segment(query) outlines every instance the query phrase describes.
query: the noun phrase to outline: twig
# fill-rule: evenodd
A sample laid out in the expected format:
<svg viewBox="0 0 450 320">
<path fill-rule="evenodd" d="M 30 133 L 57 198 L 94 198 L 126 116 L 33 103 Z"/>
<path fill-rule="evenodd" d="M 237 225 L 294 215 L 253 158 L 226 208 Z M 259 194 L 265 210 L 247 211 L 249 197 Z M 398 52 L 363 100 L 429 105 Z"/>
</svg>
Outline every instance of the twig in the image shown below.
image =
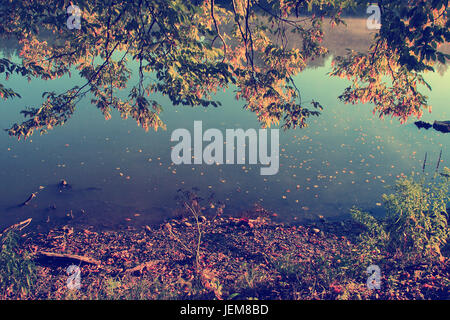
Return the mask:
<svg viewBox="0 0 450 320">
<path fill-rule="evenodd" d="M 185 244 L 173 233 L 172 228 L 169 222 L 168 224 L 167 222 L 166 227 L 169 232 L 169 233 L 172 237 L 173 238 L 181 244 L 185 250 L 191 254 L 193 254 L 191 249 L 188 248 L 186 244 Z"/>
<path fill-rule="evenodd" d="M 70 254 L 53 253 L 53 252 L 40 251 L 39 254 L 44 256 L 48 258 L 54 258 L 67 259 L 76 260 L 80 262 L 89 263 L 87 264 L 101 265 L 101 261 L 89 257 Z"/>
<path fill-rule="evenodd" d="M 153 260 L 151 261 L 145 262 L 137 266 L 130 269 L 125 270 L 124 273 L 132 273 L 137 272 L 142 273 L 143 270 L 146 269 L 148 270 L 154 266 L 162 262 L 162 260 Z"/>
<path fill-rule="evenodd" d="M 426 151 L 424 160 L 423 165 L 423 174 L 425 171 L 426 164 L 427 158 L 427 153 Z"/>
<path fill-rule="evenodd" d="M 13 229 L 17 229 L 20 231 L 22 230 L 30 224 L 32 220 L 32 218 L 30 218 L 28 219 L 10 226 L 3 230 L 1 234 L 0 232 L 0 237 L 4 235 L 6 233 Z"/>
<path fill-rule="evenodd" d="M 198 217 L 199 216 L 197 212 L 185 202 L 185 204 L 186 208 L 190 210 L 194 217 L 195 218 L 198 232 L 198 236 L 196 252 L 196 260 L 197 270 L 199 270 L 200 264 L 200 248 L 202 237 L 200 226 L 200 223 Z"/>
<path fill-rule="evenodd" d="M 214 13 L 214 0 L 211 0 L 211 9 L 210 7 L 211 13 L 211 17 L 214 23 L 215 28 L 217 33 L 217 35 L 213 40 L 211 44 L 212 47 L 214 43 L 214 42 L 217 37 L 219 37 L 223 44 L 224 57 L 223 58 L 222 62 L 225 61 L 226 57 L 227 48 L 226 43 L 224 39 L 220 33 L 219 27 L 216 19 Z"/>
<path fill-rule="evenodd" d="M 436 173 L 438 170 L 440 165 L 442 153 L 442 149 L 441 149 L 439 157 L 436 168 Z"/>
<path fill-rule="evenodd" d="M 26 201 L 19 205 L 19 207 L 25 206 L 29 206 L 28 205 L 36 196 L 38 192 L 34 192 L 36 193 L 31 193 L 31 194 Z"/>
</svg>

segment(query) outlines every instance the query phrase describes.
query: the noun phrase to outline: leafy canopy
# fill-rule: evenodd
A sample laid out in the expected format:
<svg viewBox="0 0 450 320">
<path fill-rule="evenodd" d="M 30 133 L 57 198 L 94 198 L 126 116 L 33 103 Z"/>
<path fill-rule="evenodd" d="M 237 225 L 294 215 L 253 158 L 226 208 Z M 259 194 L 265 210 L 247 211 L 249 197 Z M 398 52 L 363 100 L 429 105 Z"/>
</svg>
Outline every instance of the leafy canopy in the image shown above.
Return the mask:
<svg viewBox="0 0 450 320">
<path fill-rule="evenodd" d="M 300 89 L 294 83 L 293 76 L 304 70 L 309 60 L 325 55 L 328 50 L 322 44 L 324 22 L 328 20 L 333 24 L 344 24 L 341 14 L 353 8 L 366 7 L 369 1 L 355 0 L 234 0 L 218 4 L 213 0 L 182 1 L 178 0 L 136 0 L 130 1 L 108 0 L 76 1 L 82 12 L 81 29 L 68 29 L 66 23 L 68 17 L 66 10 L 71 1 L 39 0 L 4 0 L 0 6 L 0 37 L 16 37 L 21 45 L 21 63 L 15 63 L 5 58 L 0 59 L 0 70 L 7 78 L 14 73 L 29 78 L 54 79 L 77 70 L 84 81 L 83 85 L 72 87 L 63 92 L 44 92 L 42 105 L 28 107 L 21 112 L 26 120 L 7 129 L 10 135 L 26 139 L 37 129 L 41 134 L 56 126 L 63 125 L 75 111 L 77 102 L 89 93 L 92 102 L 108 119 L 113 109 L 117 109 L 123 118 L 132 117 L 144 129 L 165 127 L 160 115 L 163 108 L 154 97 L 157 92 L 168 97 L 174 105 L 207 106 L 218 107 L 221 103 L 213 99 L 214 92 L 232 85 L 236 86 L 236 98 L 245 100 L 245 108 L 254 112 L 263 127 L 281 123 L 284 129 L 306 126 L 307 117 L 319 115 L 320 103 L 316 101 L 302 102 Z M 428 108 L 426 96 L 419 92 L 418 86 L 425 83 L 422 73 L 432 71 L 436 60 L 445 63 L 449 56 L 439 51 L 439 46 L 450 40 L 447 1 L 384 0 L 380 3 L 382 27 L 374 37 L 368 52 L 362 53 L 350 51 L 346 57 L 336 57 L 331 75 L 348 78 L 353 81 L 340 98 L 347 103 L 372 102 L 380 116 L 389 115 L 397 117 L 404 121 L 411 116 L 421 116 L 424 108 Z M 18 92 L 0 83 L 0 98 L 20 98 Z M 298 33 L 301 43 L 294 47 L 288 43 L 288 32 Z M 130 81 L 132 73 L 130 62 L 137 64 L 138 81 Z M 127 98 L 118 98 L 117 91 L 127 88 Z"/>
</svg>

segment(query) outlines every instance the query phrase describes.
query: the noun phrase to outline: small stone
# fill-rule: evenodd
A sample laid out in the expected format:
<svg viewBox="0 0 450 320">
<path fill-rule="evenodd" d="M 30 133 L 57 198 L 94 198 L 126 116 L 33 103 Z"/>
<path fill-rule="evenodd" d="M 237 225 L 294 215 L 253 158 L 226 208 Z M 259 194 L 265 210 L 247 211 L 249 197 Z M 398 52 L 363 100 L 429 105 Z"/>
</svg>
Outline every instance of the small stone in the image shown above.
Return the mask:
<svg viewBox="0 0 450 320">
<path fill-rule="evenodd" d="M 59 184 L 61 188 L 62 187 L 68 187 L 69 185 L 67 181 L 63 179 L 62 179 Z"/>
</svg>

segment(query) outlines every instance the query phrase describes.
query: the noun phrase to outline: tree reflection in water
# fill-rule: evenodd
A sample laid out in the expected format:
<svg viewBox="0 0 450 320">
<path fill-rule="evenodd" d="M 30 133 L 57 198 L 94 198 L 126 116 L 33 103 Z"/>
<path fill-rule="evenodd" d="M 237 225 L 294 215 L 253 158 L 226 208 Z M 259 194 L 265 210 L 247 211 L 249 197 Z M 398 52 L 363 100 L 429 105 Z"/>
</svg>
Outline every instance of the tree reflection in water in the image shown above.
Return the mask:
<svg viewBox="0 0 450 320">
<path fill-rule="evenodd" d="M 71 1 L 27 0 L 23 1 L 2 1 L 0 12 L 0 37 L 19 39 L 21 62 L 14 62 L 6 58 L 0 59 L 0 72 L 8 76 L 14 73 L 30 78 L 53 79 L 77 70 L 84 81 L 83 85 L 72 87 L 63 92 L 44 92 L 42 105 L 30 107 L 22 111 L 26 121 L 14 125 L 7 131 L 20 139 L 31 136 L 36 129 L 43 134 L 49 129 L 64 124 L 74 113 L 77 102 L 89 93 L 92 102 L 108 119 L 112 110 L 116 108 L 124 118 L 131 117 L 146 130 L 164 128 L 164 123 L 160 117 L 163 108 L 153 97 L 158 93 L 168 97 L 174 105 L 207 106 L 219 106 L 220 102 L 213 99 L 214 92 L 232 85 L 236 86 L 236 98 L 245 100 L 245 108 L 254 112 L 263 127 L 279 124 L 284 128 L 304 127 L 308 117 L 318 115 L 321 105 L 316 101 L 301 101 L 301 88 L 296 87 L 293 77 L 305 69 L 307 62 L 325 55 L 328 49 L 322 44 L 324 19 L 334 24 L 343 24 L 341 14 L 353 6 L 366 6 L 368 1 L 287 0 L 283 1 L 235 0 L 226 5 L 215 4 L 214 0 L 182 1 L 148 0 L 120 1 L 77 1 L 82 12 L 81 29 L 69 29 L 66 24 L 68 17 L 66 10 Z M 445 63 L 450 56 L 439 51 L 439 46 L 450 40 L 450 35 L 446 1 L 418 2 L 413 4 L 409 1 L 382 1 L 382 29 L 374 35 L 369 50 L 363 53 L 349 51 L 346 56 L 336 57 L 331 75 L 351 79 L 351 84 L 339 98 L 348 103 L 371 102 L 380 116 L 391 115 L 404 121 L 411 116 L 420 116 L 428 106 L 427 97 L 418 91 L 419 85 L 426 84 L 421 74 L 432 70 L 435 62 Z M 8 88 L 0 83 L 0 94 L 3 99 L 19 97 L 18 88 Z M 137 62 L 138 82 L 131 83 L 130 60 Z M 296 33 L 300 42 L 294 46 L 288 43 L 288 33 Z M 128 98 L 118 98 L 117 91 L 127 88 Z M 44 40 L 45 33 L 50 33 L 52 38 Z"/>
</svg>

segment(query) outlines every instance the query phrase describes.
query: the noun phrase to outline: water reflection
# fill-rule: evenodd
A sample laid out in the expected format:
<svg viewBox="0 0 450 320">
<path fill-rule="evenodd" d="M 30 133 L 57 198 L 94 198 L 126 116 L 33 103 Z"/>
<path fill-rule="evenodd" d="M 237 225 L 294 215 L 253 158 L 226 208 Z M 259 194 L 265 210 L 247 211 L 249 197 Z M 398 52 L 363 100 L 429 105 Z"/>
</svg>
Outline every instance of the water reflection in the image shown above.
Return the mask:
<svg viewBox="0 0 450 320">
<path fill-rule="evenodd" d="M 446 147 L 445 135 L 435 131 L 417 131 L 412 122 L 403 126 L 392 120 L 380 121 L 363 106 L 347 106 L 335 101 L 344 83 L 325 76 L 330 67 L 330 59 L 324 67 L 308 70 L 296 78 L 297 84 L 302 86 L 309 95 L 319 97 L 331 106 L 308 128 L 280 132 L 280 173 L 273 177 L 259 176 L 259 166 L 173 166 L 170 159 L 170 132 L 176 128 L 193 126 L 193 120 L 202 120 L 205 128 L 255 128 L 258 124 L 252 113 L 243 109 L 234 99 L 232 90 L 217 95 L 224 106 L 216 109 L 199 109 L 171 108 L 166 110 L 167 131 L 145 132 L 135 126 L 134 121 L 124 121 L 115 113 L 109 122 L 91 108 L 87 99 L 82 102 L 80 109 L 66 126 L 54 130 L 43 136 L 35 136 L 27 142 L 20 143 L 4 135 L 0 138 L 2 147 L 0 175 L 2 179 L 0 205 L 4 212 L 1 223 L 7 224 L 31 216 L 41 222 L 85 223 L 118 227 L 133 224 L 155 223 L 171 215 L 177 207 L 174 198 L 178 189 L 200 188 L 200 193 L 205 196 L 214 193 L 216 198 L 226 204 L 225 212 L 234 213 L 247 209 L 257 203 L 275 211 L 282 220 L 315 218 L 319 215 L 340 217 L 353 205 L 374 210 L 378 209 L 379 195 L 402 173 L 408 174 L 412 170 L 421 171 L 424 156 L 427 151 L 430 163 L 437 161 L 441 148 L 443 165 L 449 166 L 449 152 Z M 445 107 L 447 92 L 445 86 L 440 87 L 438 83 L 450 81 L 448 72 L 443 78 L 436 76 L 430 80 L 436 88 L 432 100 L 434 107 L 433 114 L 425 115 L 424 120 L 450 117 Z M 17 117 L 15 101 L 9 101 L 1 111 L 1 124 L 4 128 Z M 33 81 L 33 85 L 24 99 L 28 103 L 36 99 L 49 83 L 41 81 Z M 26 200 L 31 192 L 39 191 L 39 186 L 45 187 L 28 207 L 5 210 Z M 73 187 L 73 191 L 60 193 L 56 186 L 60 179 L 66 179 Z M 60 86 L 68 79 L 53 81 Z M 18 84 L 24 84 L 22 79 L 11 79 Z M 167 98 L 159 97 L 161 103 L 168 103 Z"/>
<path fill-rule="evenodd" d="M 251 74 L 245 72 L 237 85 L 214 92 L 225 83 L 226 70 L 212 70 L 213 65 L 205 63 L 199 75 L 186 77 L 191 70 L 184 68 L 181 74 L 170 73 L 169 65 L 184 57 L 181 51 L 175 51 L 176 59 L 172 61 L 165 51 L 173 39 L 165 37 L 164 46 L 156 54 L 144 57 L 149 61 L 160 55 L 163 59 L 164 69 L 152 69 L 144 75 L 140 60 L 121 63 L 131 56 L 126 48 L 103 42 L 94 52 L 77 54 L 49 71 L 43 78 L 52 78 L 60 69 L 82 67 L 83 74 L 63 72 L 59 79 L 49 81 L 33 78 L 31 82 L 13 73 L 6 84 L 21 92 L 22 99 L 10 99 L 3 103 L 0 112 L 0 127 L 8 128 L 24 119 L 17 112 L 24 106 L 35 106 L 41 102 L 43 92 L 67 92 L 62 104 L 70 108 L 47 114 L 33 124 L 33 116 L 24 127 L 13 127 L 19 135 L 27 136 L 31 129 L 47 129 L 47 124 L 54 128 L 44 136 L 33 135 L 25 142 L 18 142 L 5 134 L 0 136 L 0 206 L 2 227 L 33 216 L 33 222 L 45 225 L 56 223 L 90 224 L 109 227 L 122 227 L 155 223 L 176 214 L 176 190 L 197 187 L 205 198 L 212 195 L 225 204 L 225 213 L 235 214 L 258 204 L 277 213 L 279 219 L 284 221 L 313 219 L 319 216 L 342 217 L 353 204 L 380 213 L 379 195 L 400 175 L 422 170 L 424 155 L 432 162 L 441 159 L 444 165 L 449 166 L 448 136 L 434 131 L 418 131 L 411 122 L 402 126 L 395 120 L 380 120 L 370 113 L 371 107 L 366 105 L 347 106 L 336 99 L 349 83 L 329 76 L 332 57 L 311 53 L 308 60 L 309 66 L 286 68 L 285 60 L 278 66 L 272 66 L 274 70 L 288 69 L 294 85 L 289 94 L 274 102 L 272 95 L 266 96 L 268 85 L 251 83 Z M 288 123 L 302 124 L 309 114 L 298 116 L 296 88 L 301 88 L 303 101 L 317 100 L 326 107 L 319 118 L 308 119 L 310 127 L 280 132 L 280 172 L 274 177 L 260 176 L 258 166 L 174 166 L 170 159 L 170 133 L 177 128 L 192 128 L 194 120 L 202 120 L 205 128 L 256 128 L 265 123 L 272 124 L 278 122 L 280 110 L 271 110 L 271 104 L 283 105 L 289 112 Z M 450 73 L 442 66 L 439 73 L 426 77 L 433 88 L 430 102 L 433 106 L 433 114 L 424 114 L 423 121 L 450 119 L 446 106 Z M 39 39 L 31 37 L 16 48 L 30 61 L 42 56 L 43 39 L 47 38 L 46 47 L 53 55 L 66 53 L 75 45 L 84 46 L 73 39 L 69 47 L 51 41 L 48 34 Z M 370 33 L 354 26 L 351 33 L 342 32 L 325 40 L 332 53 L 339 55 L 343 49 L 342 43 L 357 46 L 361 51 L 369 46 Z M 102 75 L 95 84 L 89 83 L 87 92 L 77 96 L 77 113 L 71 109 L 73 96 L 97 70 Z M 234 64 L 239 60 L 243 71 L 246 54 L 245 47 L 236 47 Z M 222 102 L 220 108 L 189 108 L 182 104 L 203 105 L 212 101 Z M 194 50 L 194 56 L 205 52 L 191 47 L 200 40 L 193 36 L 181 48 Z M 114 58 L 114 62 L 103 67 L 97 56 L 107 54 Z M 136 121 L 145 128 L 166 126 L 167 131 L 144 131 L 135 125 Z M 147 86 L 155 85 L 155 78 L 163 82 L 152 94 Z M 19 61 L 14 50 L 3 53 L 14 61 Z M 119 37 L 119 31 L 106 28 L 106 35 Z M 59 183 L 64 178 L 72 188 L 61 189 Z M 123 90 L 127 82 L 135 89 L 130 99 L 129 90 Z M 26 206 L 19 206 L 32 194 L 37 194 Z M 209 53 L 219 50 L 219 46 L 202 49 Z M 91 37 L 105 31 L 99 26 L 99 30 L 92 30 Z M 151 93 L 149 100 L 138 102 L 146 93 Z M 58 124 L 70 116 L 70 120 L 61 128 Z M 245 97 L 236 102 L 236 93 Z M 59 96 L 48 96 L 54 103 Z M 14 42 L 4 45 L 14 49 Z M 132 119 L 122 120 L 120 116 L 127 116 Z M 364 24 L 364 19 L 352 23 Z M 161 26 L 170 28 L 167 22 Z M 159 35 L 162 29 L 154 29 Z"/>
</svg>

